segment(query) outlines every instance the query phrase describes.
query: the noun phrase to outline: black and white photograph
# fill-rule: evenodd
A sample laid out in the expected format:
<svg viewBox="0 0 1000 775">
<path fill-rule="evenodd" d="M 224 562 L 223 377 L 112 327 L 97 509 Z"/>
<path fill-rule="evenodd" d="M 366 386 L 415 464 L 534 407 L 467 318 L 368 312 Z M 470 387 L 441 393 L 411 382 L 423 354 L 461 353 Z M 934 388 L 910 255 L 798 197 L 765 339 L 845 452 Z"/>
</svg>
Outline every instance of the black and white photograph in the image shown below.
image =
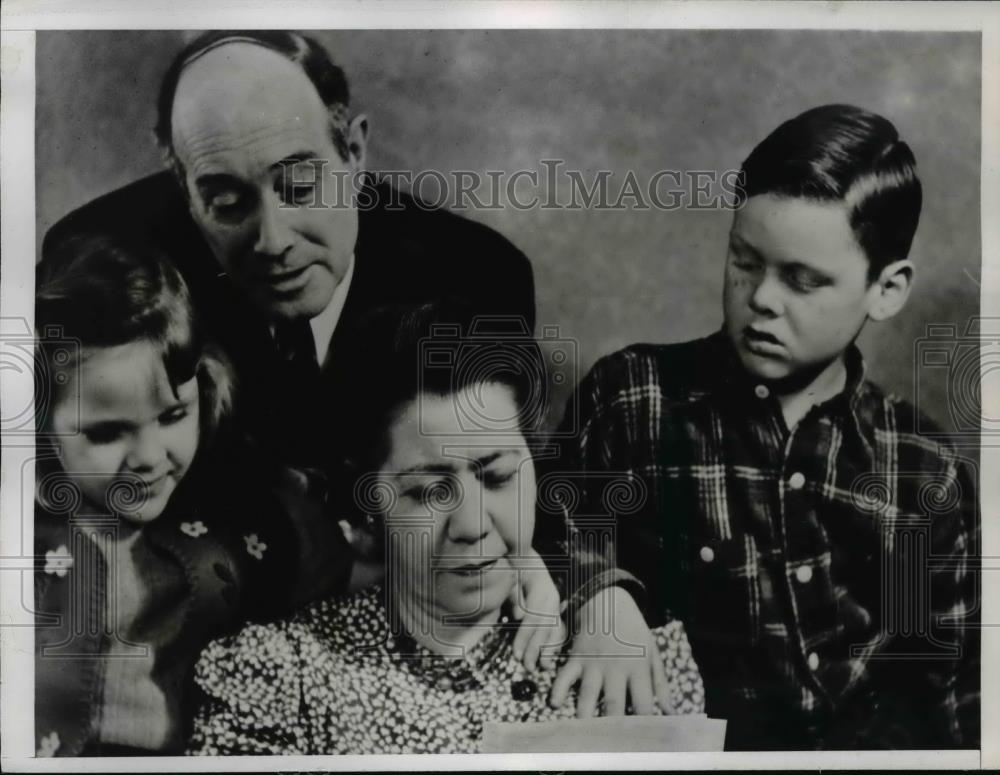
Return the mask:
<svg viewBox="0 0 1000 775">
<path fill-rule="evenodd" d="M 3 681 L 5 769 L 31 770 L 53 756 L 70 768 L 143 766 L 135 756 L 209 769 L 248 755 L 262 769 L 440 767 L 439 754 L 464 754 L 462 768 L 563 769 L 666 766 L 751 767 L 786 752 L 798 766 L 989 766 L 988 678 L 996 545 L 991 366 L 1000 338 L 996 301 L 995 232 L 998 14 L 963 4 L 952 18 L 935 4 L 839 4 L 703 4 L 609 3 L 604 16 L 502 2 L 506 14 L 460 24 L 431 2 L 426 17 L 323 13 L 218 14 L 126 24 L 98 15 L 92 25 L 4 12 L 3 198 Z"/>
</svg>

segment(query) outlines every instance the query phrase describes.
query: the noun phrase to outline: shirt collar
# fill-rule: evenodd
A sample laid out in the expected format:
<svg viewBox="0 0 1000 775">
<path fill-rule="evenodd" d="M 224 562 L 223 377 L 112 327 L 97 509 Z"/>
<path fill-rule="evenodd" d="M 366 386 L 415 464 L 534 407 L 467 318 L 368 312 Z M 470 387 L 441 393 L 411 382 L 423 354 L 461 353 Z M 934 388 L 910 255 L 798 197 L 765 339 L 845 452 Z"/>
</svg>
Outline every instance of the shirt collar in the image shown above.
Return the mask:
<svg viewBox="0 0 1000 775">
<path fill-rule="evenodd" d="M 352 254 L 349 265 L 343 279 L 336 288 L 326 308 L 318 315 L 310 319 L 310 323 L 318 364 L 322 367 L 327 359 L 331 340 L 344 307 L 347 295 L 354 273 L 355 258 Z"/>
<path fill-rule="evenodd" d="M 846 374 L 845 387 L 841 392 L 819 405 L 818 409 L 834 419 L 843 418 L 845 430 L 850 430 L 871 458 L 873 453 L 866 429 L 870 430 L 873 424 L 868 415 L 865 405 L 867 367 L 859 348 L 853 343 L 845 350 L 845 364 Z M 716 378 L 729 398 L 758 405 L 770 396 L 770 391 L 765 383 L 749 374 L 743 367 L 723 328 L 710 338 L 717 354 L 712 360 L 716 365 Z"/>
</svg>

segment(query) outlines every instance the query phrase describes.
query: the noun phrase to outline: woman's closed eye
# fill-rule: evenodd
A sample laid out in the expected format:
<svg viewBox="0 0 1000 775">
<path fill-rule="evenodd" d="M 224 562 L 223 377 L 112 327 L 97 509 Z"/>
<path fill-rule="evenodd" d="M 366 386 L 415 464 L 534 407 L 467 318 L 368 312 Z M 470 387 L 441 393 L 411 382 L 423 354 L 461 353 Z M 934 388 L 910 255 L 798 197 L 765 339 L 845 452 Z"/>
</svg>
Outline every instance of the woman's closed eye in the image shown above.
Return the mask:
<svg viewBox="0 0 1000 775">
<path fill-rule="evenodd" d="M 418 502 L 423 505 L 432 505 L 436 506 L 453 501 L 460 487 L 456 477 L 441 477 L 428 480 L 428 479 L 409 485 L 402 490 L 401 496 Z"/>
<path fill-rule="evenodd" d="M 489 468 L 483 471 L 481 476 L 481 480 L 486 487 L 490 489 L 501 489 L 511 483 L 515 478 L 517 474 L 517 467 L 504 468 Z"/>
</svg>

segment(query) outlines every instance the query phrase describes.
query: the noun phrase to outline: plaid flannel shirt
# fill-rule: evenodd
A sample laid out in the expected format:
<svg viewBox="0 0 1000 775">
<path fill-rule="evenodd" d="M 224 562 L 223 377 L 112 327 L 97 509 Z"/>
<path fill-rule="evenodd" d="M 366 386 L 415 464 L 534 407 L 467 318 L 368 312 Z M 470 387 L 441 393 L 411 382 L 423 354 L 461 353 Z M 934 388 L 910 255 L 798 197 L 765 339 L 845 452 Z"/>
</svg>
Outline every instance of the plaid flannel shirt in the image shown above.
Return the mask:
<svg viewBox="0 0 1000 775">
<path fill-rule="evenodd" d="M 727 748 L 977 748 L 979 743 L 978 600 L 978 509 L 972 467 L 941 443 L 916 433 L 914 408 L 865 381 L 862 357 L 854 346 L 847 353 L 848 382 L 844 392 L 813 409 L 789 432 L 776 399 L 743 369 L 723 333 L 679 345 L 636 345 L 598 361 L 571 401 L 561 431 L 575 440 L 564 445 L 561 471 L 585 473 L 576 512 L 595 513 L 608 472 L 623 472 L 642 489 L 642 502 L 615 513 L 617 563 L 647 585 L 647 612 L 654 625 L 669 615 L 684 620 L 706 685 L 707 712 L 729 720 Z"/>
</svg>

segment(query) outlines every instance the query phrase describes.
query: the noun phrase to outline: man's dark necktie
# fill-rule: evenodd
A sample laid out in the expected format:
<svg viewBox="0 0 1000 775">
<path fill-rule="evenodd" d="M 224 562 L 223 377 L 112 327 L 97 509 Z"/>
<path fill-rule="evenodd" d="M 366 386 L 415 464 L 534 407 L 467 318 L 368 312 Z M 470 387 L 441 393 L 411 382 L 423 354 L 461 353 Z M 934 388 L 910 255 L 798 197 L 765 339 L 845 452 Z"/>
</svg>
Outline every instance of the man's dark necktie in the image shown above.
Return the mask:
<svg viewBox="0 0 1000 775">
<path fill-rule="evenodd" d="M 275 417 L 280 427 L 277 435 L 284 438 L 290 455 L 298 462 L 308 462 L 302 456 L 310 458 L 314 456 L 312 432 L 322 425 L 322 418 L 327 408 L 322 404 L 321 371 L 317 359 L 312 331 L 308 319 L 280 323 L 275 329 L 275 341 L 280 362 L 279 372 L 276 376 L 280 395 L 275 408 Z"/>
<path fill-rule="evenodd" d="M 312 382 L 318 379 L 320 370 L 317 360 L 312 330 L 308 319 L 300 319 L 279 324 L 275 330 L 275 340 L 279 356 L 284 363 L 288 376 L 296 382 L 300 379 Z"/>
</svg>

